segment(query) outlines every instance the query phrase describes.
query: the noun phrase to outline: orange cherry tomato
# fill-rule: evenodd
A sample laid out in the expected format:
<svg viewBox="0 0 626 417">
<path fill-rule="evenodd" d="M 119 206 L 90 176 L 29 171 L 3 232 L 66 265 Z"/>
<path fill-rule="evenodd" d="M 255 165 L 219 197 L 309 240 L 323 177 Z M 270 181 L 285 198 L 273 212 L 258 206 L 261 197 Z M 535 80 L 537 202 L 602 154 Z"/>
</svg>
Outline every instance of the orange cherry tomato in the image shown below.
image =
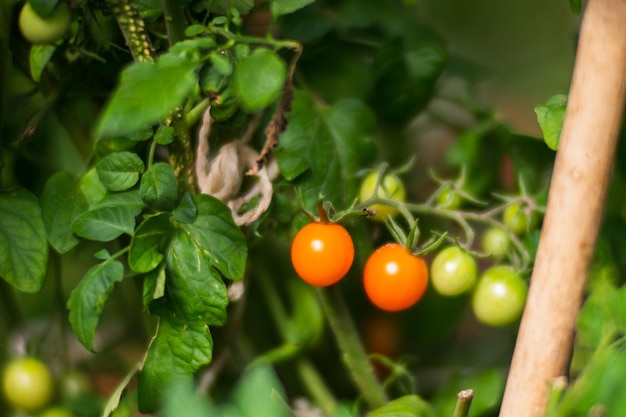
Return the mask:
<svg viewBox="0 0 626 417">
<path fill-rule="evenodd" d="M 310 223 L 301 229 L 296 235 L 292 243 L 291 252 L 292 263 L 298 275 L 306 282 L 314 286 L 328 286 L 337 282 L 346 275 L 352 264 L 354 257 L 354 247 L 352 239 L 344 227 L 338 224 Z"/>
<path fill-rule="evenodd" d="M 407 309 L 419 301 L 427 288 L 428 278 L 428 269 L 424 260 L 411 254 L 402 246 L 396 243 L 390 243 L 379 248 L 370 256 L 365 265 L 363 275 L 365 292 L 372 303 L 380 309 L 391 312 Z"/>
</svg>

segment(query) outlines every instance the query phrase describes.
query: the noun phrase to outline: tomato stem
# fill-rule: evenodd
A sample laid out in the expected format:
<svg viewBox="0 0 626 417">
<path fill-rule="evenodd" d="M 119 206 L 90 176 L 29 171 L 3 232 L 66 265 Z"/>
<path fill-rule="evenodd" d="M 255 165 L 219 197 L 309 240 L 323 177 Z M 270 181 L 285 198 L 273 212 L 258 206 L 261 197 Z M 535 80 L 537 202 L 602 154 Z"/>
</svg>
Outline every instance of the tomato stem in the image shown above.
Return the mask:
<svg viewBox="0 0 626 417">
<path fill-rule="evenodd" d="M 468 389 L 459 392 L 457 396 L 457 400 L 454 412 L 453 417 L 467 417 L 469 413 L 470 406 L 474 396 L 474 390 Z"/>
<path fill-rule="evenodd" d="M 371 363 L 368 358 L 364 346 L 359 338 L 354 324 L 338 287 L 334 286 L 330 288 L 318 288 L 317 291 L 322 307 L 342 353 L 341 357 L 354 383 L 361 393 L 368 406 L 372 408 L 379 408 L 387 402 L 387 397 L 383 387 L 376 377 Z"/>
<path fill-rule="evenodd" d="M 316 403 L 322 410 L 324 415 L 331 415 L 337 405 L 337 402 L 331 391 L 327 387 L 321 376 L 308 359 L 300 358 L 296 362 L 296 367 L 299 377 L 303 381 L 305 388 Z"/>
</svg>

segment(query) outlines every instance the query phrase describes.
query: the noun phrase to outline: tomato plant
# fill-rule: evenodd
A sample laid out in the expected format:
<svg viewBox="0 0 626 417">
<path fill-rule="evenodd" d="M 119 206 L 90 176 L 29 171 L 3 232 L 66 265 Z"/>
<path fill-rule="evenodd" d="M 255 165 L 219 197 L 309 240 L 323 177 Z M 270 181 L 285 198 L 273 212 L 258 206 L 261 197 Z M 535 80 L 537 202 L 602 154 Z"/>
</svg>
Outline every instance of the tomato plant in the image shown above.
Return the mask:
<svg viewBox="0 0 626 417">
<path fill-rule="evenodd" d="M 291 259 L 298 276 L 308 283 L 315 286 L 327 286 L 336 283 L 346 275 L 352 264 L 354 257 L 354 247 L 351 237 L 344 227 L 338 224 L 310 223 L 302 228 L 296 235 L 291 245 Z"/>
<path fill-rule="evenodd" d="M 374 305 L 385 311 L 398 311 L 406 309 L 418 302 L 426 290 L 428 282 L 428 269 L 426 263 L 422 258 L 412 255 L 401 245 L 394 243 L 390 243 L 379 248 L 369 256 L 363 270 L 363 283 L 367 296 Z"/>
<path fill-rule="evenodd" d="M 495 266 L 485 271 L 479 279 L 472 297 L 472 309 L 477 318 L 483 323 L 493 326 L 501 326 L 510 324 L 519 319 L 521 315 L 525 302 L 527 293 L 527 284 L 513 268 L 506 266 Z"/>
<path fill-rule="evenodd" d="M 473 288 L 477 277 L 477 265 L 473 256 L 457 246 L 452 246 L 444 249 L 437 254 L 432 263 L 430 269 L 431 279 L 433 286 L 440 294 L 448 296 L 454 296 L 468 291 Z"/>
<path fill-rule="evenodd" d="M 382 176 L 382 180 L 379 172 L 371 172 L 364 177 L 360 186 L 359 199 L 362 203 L 375 196 L 384 199 L 388 199 L 397 202 L 403 203 L 406 199 L 406 191 L 401 179 L 395 174 L 391 173 L 387 173 Z M 390 205 L 382 203 L 375 203 L 367 207 L 376 212 L 371 218 L 378 221 L 383 221 L 390 216 L 393 217 L 398 214 L 398 209 Z"/>
<path fill-rule="evenodd" d="M 50 44 L 62 39 L 68 30 L 71 22 L 71 13 L 67 5 L 64 1 L 60 1 L 56 5 L 47 15 L 43 16 L 38 13 L 32 6 L 30 2 L 26 2 L 21 9 L 19 17 L 19 27 L 22 34 L 28 41 L 37 44 Z"/>
<path fill-rule="evenodd" d="M 512 88 L 549 68 L 551 80 L 569 81 L 573 54 L 562 61 L 561 78 L 550 58 L 578 50 L 569 35 L 578 20 L 567 13 L 544 13 L 531 2 L 518 9 L 537 10 L 529 19 L 534 25 L 508 23 L 510 8 L 473 2 L 460 8 L 449 2 L 394 0 L 379 4 L 359 0 L 30 0 L 0 2 L 0 340 L 7 340 L 1 358 L 29 354 L 50 366 L 56 377 L 52 397 L 37 412 L 64 407 L 78 417 L 139 415 L 283 417 L 317 410 L 326 417 L 395 413 L 435 417 L 452 415 L 459 389 L 474 388 L 472 415 L 495 415 L 500 405 L 527 279 L 541 255 L 539 222 L 548 200 L 556 149 L 558 149 L 568 94 L 545 98 L 565 86 Z M 585 299 L 591 300 L 579 324 L 574 370 L 570 375 L 584 375 L 571 396 L 586 386 L 600 386 L 598 374 L 612 382 L 607 392 L 623 392 L 621 380 L 603 374 L 605 362 L 621 356 L 624 228 L 623 197 L 626 147 L 620 145 L 601 234 L 605 248 L 593 267 Z M 588 415 L 583 404 L 611 404 L 618 411 L 619 401 L 588 391 L 580 402 L 564 401 L 574 411 L 547 415 Z M 529 62 L 536 70 L 489 76 L 515 66 L 506 63 Z M 520 28 L 526 36 L 502 37 L 498 28 Z M 480 321 L 508 329 L 474 328 L 472 309 Z M 594 355 L 591 377 L 585 377 L 587 355 Z M 531 48 L 508 43 L 532 36 Z M 490 29 L 479 41 L 473 28 Z M 543 58 L 535 67 L 525 54 Z"/>
<path fill-rule="evenodd" d="M 54 389 L 52 376 L 47 366 L 41 360 L 31 357 L 15 358 L 5 365 L 2 374 L 2 389 L 5 398 L 12 406 L 30 411 L 36 411 L 48 404 L 52 397 Z"/>
</svg>

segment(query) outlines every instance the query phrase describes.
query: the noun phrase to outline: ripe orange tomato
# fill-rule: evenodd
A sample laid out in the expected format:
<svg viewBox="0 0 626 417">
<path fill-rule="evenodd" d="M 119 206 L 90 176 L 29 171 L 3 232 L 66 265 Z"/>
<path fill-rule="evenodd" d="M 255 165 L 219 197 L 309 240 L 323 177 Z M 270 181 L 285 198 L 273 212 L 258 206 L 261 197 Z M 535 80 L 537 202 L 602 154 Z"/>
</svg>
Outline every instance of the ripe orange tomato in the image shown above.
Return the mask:
<svg viewBox="0 0 626 417">
<path fill-rule="evenodd" d="M 393 312 L 407 309 L 419 301 L 427 288 L 428 278 L 428 269 L 424 260 L 411 254 L 402 246 L 396 243 L 391 243 L 378 248 L 368 259 L 365 265 L 363 275 L 365 292 L 372 303 L 382 310 Z"/>
<path fill-rule="evenodd" d="M 310 223 L 304 227 L 296 234 L 291 247 L 291 257 L 292 263 L 298 275 L 306 282 L 315 286 L 328 286 L 337 282 L 346 275 L 350 268 L 354 258 L 354 247 L 351 237 L 344 227 L 338 224 Z"/>
</svg>

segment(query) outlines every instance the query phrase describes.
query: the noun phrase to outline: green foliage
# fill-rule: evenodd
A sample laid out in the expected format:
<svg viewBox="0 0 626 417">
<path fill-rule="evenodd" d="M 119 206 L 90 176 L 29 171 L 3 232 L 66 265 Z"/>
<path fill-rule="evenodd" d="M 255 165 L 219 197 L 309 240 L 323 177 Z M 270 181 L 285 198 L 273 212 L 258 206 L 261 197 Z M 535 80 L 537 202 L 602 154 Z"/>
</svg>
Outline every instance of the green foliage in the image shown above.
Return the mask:
<svg viewBox="0 0 626 417">
<path fill-rule="evenodd" d="M 0 275 L 8 282 L 20 291 L 31 292 L 37 292 L 42 288 L 47 272 L 48 250 L 47 238 L 41 211 L 37 198 L 28 190 L 20 188 L 0 192 Z"/>
<path fill-rule="evenodd" d="M 535 114 L 536 112 L 538 122 L 544 136 L 544 140 L 550 149 L 557 150 L 558 148 L 561 132 L 565 115 L 568 97 L 564 94 L 556 94 L 548 99 L 544 105 L 535 106 Z"/>
<path fill-rule="evenodd" d="M 482 270 L 494 264 L 513 265 L 522 273 L 530 271 L 538 245 L 540 221 L 518 237 L 502 227 L 505 206 L 527 205 L 540 220 L 563 121 L 567 96 L 557 94 L 535 109 L 545 141 L 520 134 L 494 110 L 476 103 L 472 93 L 478 69 L 447 48 L 412 0 L 386 2 L 290 0 L 255 2 L 251 0 L 118 0 L 71 2 L 73 22 L 66 36 L 53 45 L 28 45 L 22 38 L 0 43 L 0 276 L 10 285 L 0 285 L 0 312 L 7 317 L 6 333 L 31 336 L 30 320 L 67 315 L 75 337 L 93 354 L 83 364 L 96 382 L 100 371 L 120 375 L 119 385 L 107 402 L 102 397 L 72 409 L 79 415 L 130 416 L 133 410 L 169 416 L 282 417 L 299 407 L 319 408 L 324 416 L 451 416 L 460 390 L 470 388 L 477 392 L 468 416 L 491 416 L 498 408 L 514 340 L 512 328 L 476 330 L 467 295 L 443 298 L 430 289 L 415 308 L 383 318 L 384 326 L 371 325 L 374 312 L 359 282 L 365 260 L 374 248 L 409 234 L 416 250 L 439 249 L 438 244 L 449 239 L 477 259 Z M 569 385 L 545 416 L 586 416 L 592 407 L 605 407 L 611 417 L 624 410 L 624 292 L 619 275 L 626 261 L 623 233 L 623 158 L 618 158 L 603 239 L 609 248 L 593 265 L 588 297 L 579 318 Z M 345 279 L 333 287 L 317 291 L 298 279 L 288 257 L 293 233 L 310 220 L 303 213 L 343 224 L 355 241 L 355 262 Z M 371 171 L 398 174 L 406 187 L 406 198 L 393 200 L 371 183 L 367 201 L 357 201 L 359 185 Z M 65 339 L 52 331 L 45 339 L 27 340 L 29 349 L 51 341 L 58 349 L 34 349 L 61 367 L 77 362 Z M 496 260 L 483 254 L 477 243 L 490 227 L 503 231 L 508 247 Z M 199 183 L 217 179 L 235 187 L 232 195 L 221 199 L 198 193 Z M 0 7 L 0 40 L 12 36 L 16 2 Z M 371 220 L 367 207 L 384 207 L 398 213 L 391 231 Z M 194 165 L 205 157 L 211 170 L 225 167 L 236 173 L 214 172 L 207 179 Z M 37 13 L 50 13 L 57 0 L 30 0 Z M 450 132 L 451 142 L 427 139 L 431 130 Z M 208 155 L 198 154 L 199 131 L 208 135 Z M 237 144 L 229 160 L 217 160 L 226 145 Z M 245 210 L 260 211 L 252 221 L 242 220 Z M 580 1 L 569 1 L 574 12 L 580 12 Z M 443 204 L 445 195 L 453 195 L 455 204 Z M 125 346 L 116 345 L 117 334 L 124 336 Z M 377 359 L 375 374 L 367 355 Z M 56 358 L 58 350 L 68 351 L 68 357 Z M 15 295 L 13 289 L 39 295 Z"/>
</svg>

